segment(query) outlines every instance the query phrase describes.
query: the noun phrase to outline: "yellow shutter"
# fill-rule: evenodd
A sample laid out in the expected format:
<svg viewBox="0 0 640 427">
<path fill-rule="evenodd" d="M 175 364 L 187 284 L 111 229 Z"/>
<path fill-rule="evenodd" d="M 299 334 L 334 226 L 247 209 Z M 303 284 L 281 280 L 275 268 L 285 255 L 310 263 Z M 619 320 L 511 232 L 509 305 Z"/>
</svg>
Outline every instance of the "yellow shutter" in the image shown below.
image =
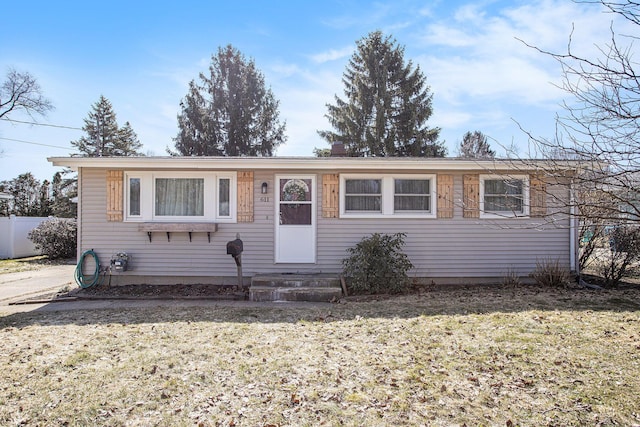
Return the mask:
<svg viewBox="0 0 640 427">
<path fill-rule="evenodd" d="M 479 175 L 475 174 L 471 175 L 463 175 L 463 218 L 479 218 L 480 213 L 479 208 L 480 189 L 479 180 Z"/>
<path fill-rule="evenodd" d="M 546 182 L 543 176 L 537 175 L 530 175 L 530 217 L 543 217 L 547 214 L 546 199 L 547 190 L 546 186 Z"/>
<path fill-rule="evenodd" d="M 437 177 L 437 218 L 453 218 L 454 214 L 453 195 L 453 175 L 443 174 L 439 174 Z"/>
<path fill-rule="evenodd" d="M 107 221 L 114 222 L 119 222 L 123 221 L 123 171 L 115 170 L 109 170 L 107 173 Z"/>
<path fill-rule="evenodd" d="M 237 222 L 254 222 L 254 193 L 253 189 L 254 175 L 252 171 L 246 172 L 238 172 L 237 181 Z"/>
<path fill-rule="evenodd" d="M 322 218 L 339 218 L 339 174 L 325 174 L 322 177 L 323 187 Z"/>
</svg>

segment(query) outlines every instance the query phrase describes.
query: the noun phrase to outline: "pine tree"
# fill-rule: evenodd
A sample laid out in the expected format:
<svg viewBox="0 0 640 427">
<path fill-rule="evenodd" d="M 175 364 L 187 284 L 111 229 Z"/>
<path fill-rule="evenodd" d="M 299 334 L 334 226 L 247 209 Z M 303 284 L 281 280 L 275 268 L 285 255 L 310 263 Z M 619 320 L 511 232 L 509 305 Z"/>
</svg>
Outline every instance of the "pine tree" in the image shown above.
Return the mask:
<svg viewBox="0 0 640 427">
<path fill-rule="evenodd" d="M 478 159 L 495 158 L 495 151 L 491 149 L 486 135 L 479 131 L 474 131 L 473 133 L 469 131 L 465 133 L 459 147 L 459 156 L 463 158 L 471 158 Z"/>
<path fill-rule="evenodd" d="M 79 140 L 70 142 L 85 156 L 90 157 L 117 156 L 138 156 L 143 154 L 138 151 L 142 146 L 128 121 L 123 128 L 119 128 L 112 105 L 108 99 L 101 95 L 98 101 L 92 106 L 92 110 L 84 120 L 85 124 L 83 128 L 87 135 L 80 138 Z"/>
<path fill-rule="evenodd" d="M 42 206 L 43 198 L 43 188 L 40 182 L 29 171 L 9 181 L 6 191 L 13 196 L 9 213 L 19 216 L 47 216 L 49 213 L 46 206 Z"/>
<path fill-rule="evenodd" d="M 351 58 L 343 75 L 343 79 L 345 100 L 335 95 L 335 105 L 327 104 L 328 112 L 326 116 L 335 131 L 318 131 L 319 135 L 331 143 L 337 142 L 343 143 L 349 156 L 399 156 L 444 157 L 447 151 L 443 143 L 437 141 L 441 129 L 427 127 L 426 122 L 432 114 L 432 95 L 426 83 L 426 78 L 419 67 L 414 67 L 411 61 L 405 64 L 403 47 L 397 45 L 396 41 L 389 36 L 385 37 L 380 31 L 375 31 L 357 42 L 357 49 Z"/>
<path fill-rule="evenodd" d="M 52 202 L 50 193 L 50 189 L 51 183 L 45 179 L 40 186 L 39 191 L 39 199 L 37 205 L 37 211 L 34 216 L 43 217 L 50 216 L 52 213 Z"/>
<path fill-rule="evenodd" d="M 52 215 L 61 218 L 72 218 L 77 216 L 77 204 L 71 202 L 71 198 L 77 196 L 77 178 L 65 179 L 62 172 L 56 172 L 53 178 L 51 187 L 52 191 L 52 203 L 51 205 Z"/>
<path fill-rule="evenodd" d="M 170 154 L 174 155 L 193 156 L 220 156 L 224 155 L 224 147 L 221 141 L 222 137 L 221 132 L 215 132 L 214 121 L 217 126 L 218 118 L 214 115 L 209 113 L 210 109 L 202 95 L 203 87 L 198 87 L 193 79 L 189 85 L 189 92 L 181 103 L 182 112 L 178 115 L 178 122 L 179 134 L 174 140 L 177 152 L 175 153 L 168 150 Z"/>
<path fill-rule="evenodd" d="M 286 125 L 279 122 L 278 102 L 271 91 L 265 87 L 264 76 L 257 70 L 253 60 L 248 60 L 236 49 L 229 45 L 224 48 L 219 48 L 217 55 L 213 56 L 208 75 L 200 74 L 198 84 L 193 79 L 189 85 L 189 91 L 181 103 L 181 112 L 178 116 L 179 134 L 174 138 L 175 152 L 168 150 L 171 155 L 196 156 L 272 156 L 276 147 L 286 141 L 285 130 Z"/>
<path fill-rule="evenodd" d="M 138 151 L 142 146 L 135 132 L 128 121 L 118 131 L 118 137 L 115 142 L 114 147 L 114 155 L 119 156 L 134 156 L 141 155 Z"/>
</svg>

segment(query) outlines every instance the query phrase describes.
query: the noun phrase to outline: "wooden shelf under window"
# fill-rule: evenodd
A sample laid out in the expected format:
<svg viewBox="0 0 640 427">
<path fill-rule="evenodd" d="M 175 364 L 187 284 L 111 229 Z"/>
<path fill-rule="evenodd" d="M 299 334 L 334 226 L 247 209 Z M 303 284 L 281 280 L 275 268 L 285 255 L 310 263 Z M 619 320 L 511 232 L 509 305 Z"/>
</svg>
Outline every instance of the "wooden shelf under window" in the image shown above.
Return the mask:
<svg viewBox="0 0 640 427">
<path fill-rule="evenodd" d="M 145 223 L 141 223 L 137 226 L 139 231 L 147 232 L 150 243 L 152 240 L 152 233 L 157 232 L 165 232 L 167 236 L 168 241 L 170 241 L 170 234 L 176 232 L 185 232 L 189 234 L 189 240 L 192 241 L 192 233 L 199 232 L 206 232 L 210 244 L 211 240 L 211 233 L 218 230 L 218 223 L 199 223 L 179 222 L 181 223 L 173 222 L 147 222 Z"/>
</svg>

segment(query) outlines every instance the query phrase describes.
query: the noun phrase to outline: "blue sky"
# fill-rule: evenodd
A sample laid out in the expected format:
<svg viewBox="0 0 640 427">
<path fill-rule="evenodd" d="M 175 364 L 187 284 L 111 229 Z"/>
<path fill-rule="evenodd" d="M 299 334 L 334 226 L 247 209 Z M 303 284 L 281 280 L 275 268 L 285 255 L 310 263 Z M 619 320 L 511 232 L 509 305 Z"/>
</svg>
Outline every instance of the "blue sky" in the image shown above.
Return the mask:
<svg viewBox="0 0 640 427">
<path fill-rule="evenodd" d="M 176 134 L 179 103 L 186 93 L 189 81 L 208 68 L 212 56 L 220 46 L 231 44 L 255 61 L 280 104 L 280 117 L 287 122 L 288 142 L 277 150 L 279 156 L 310 156 L 314 147 L 328 147 L 315 131 L 330 128 L 324 115 L 335 94 L 342 96 L 342 74 L 358 40 L 376 29 L 393 36 L 405 49 L 405 59 L 421 67 L 433 94 L 434 113 L 428 125 L 442 128 L 441 135 L 451 155 L 456 155 L 456 148 L 466 131 L 479 130 L 489 136 L 492 146 L 501 155 L 505 147 L 516 146 L 521 156 L 528 157 L 527 138 L 517 124 L 541 137 L 553 138 L 555 117 L 566 94 L 553 85 L 560 83 L 560 67 L 555 61 L 525 46 L 519 39 L 548 50 L 563 51 L 573 28 L 574 51 L 593 56 L 596 44 L 606 45 L 612 18 L 599 7 L 566 0 L 501 1 L 435 1 L 395 0 L 374 2 L 341 0 L 307 1 L 182 1 L 176 2 L 118 1 L 103 2 L 41 1 L 3 3 L 0 30 L 0 81 L 4 81 L 9 66 L 33 74 L 57 109 L 37 121 L 41 123 L 79 128 L 101 94 L 112 102 L 120 126 L 129 120 L 148 154 L 165 155 Z M 69 142 L 84 135 L 81 130 L 0 122 L 0 180 L 8 180 L 30 171 L 40 180 L 50 179 L 57 170 L 46 161 L 47 156 L 67 156 L 74 152 Z M 31 119 L 15 113 L 11 119 L 27 121 Z M 615 29 L 624 30 L 623 22 Z"/>
</svg>

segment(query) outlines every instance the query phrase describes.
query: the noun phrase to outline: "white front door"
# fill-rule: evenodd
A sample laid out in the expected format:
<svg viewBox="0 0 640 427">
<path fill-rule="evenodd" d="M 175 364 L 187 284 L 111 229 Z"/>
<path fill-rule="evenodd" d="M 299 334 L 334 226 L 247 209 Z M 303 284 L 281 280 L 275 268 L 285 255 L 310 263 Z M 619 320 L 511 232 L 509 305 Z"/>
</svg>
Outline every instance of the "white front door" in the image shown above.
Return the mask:
<svg viewBox="0 0 640 427">
<path fill-rule="evenodd" d="M 314 175 L 300 175 L 290 176 L 276 176 L 276 215 L 275 263 L 316 263 L 316 191 Z"/>
</svg>

